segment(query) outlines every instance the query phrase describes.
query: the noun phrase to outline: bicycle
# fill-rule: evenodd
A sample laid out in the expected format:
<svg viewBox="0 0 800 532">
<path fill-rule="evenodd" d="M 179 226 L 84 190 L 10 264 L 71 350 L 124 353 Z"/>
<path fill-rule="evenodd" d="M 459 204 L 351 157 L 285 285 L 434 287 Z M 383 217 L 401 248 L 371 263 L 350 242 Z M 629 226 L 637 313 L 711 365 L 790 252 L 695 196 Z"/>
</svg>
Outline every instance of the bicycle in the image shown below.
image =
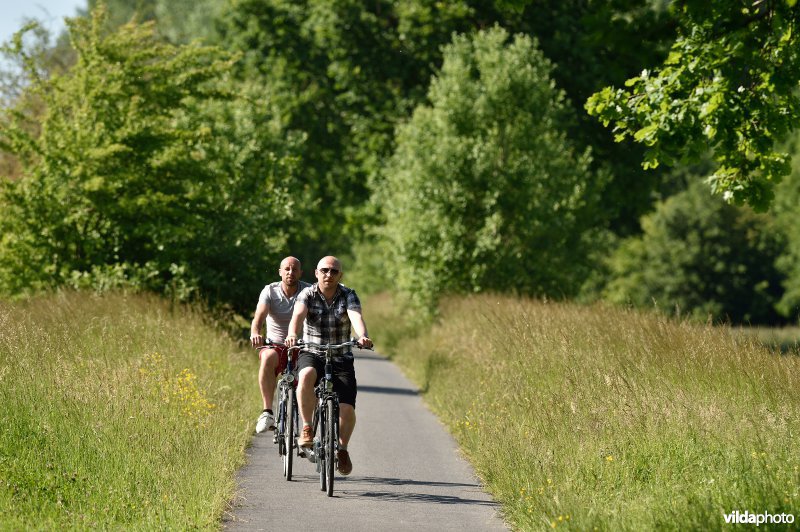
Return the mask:
<svg viewBox="0 0 800 532">
<path fill-rule="evenodd" d="M 306 451 L 310 460 L 316 463 L 316 470 L 320 476 L 320 489 L 327 492 L 328 497 L 333 496 L 334 479 L 339 443 L 339 402 L 338 395 L 334 390 L 332 370 L 332 350 L 358 346 L 354 338 L 349 341 L 341 344 L 320 344 L 309 342 L 298 344 L 304 348 L 317 348 L 325 351 L 325 365 L 324 374 L 315 388 L 315 394 L 317 398 L 317 404 L 314 411 L 312 426 L 316 427 L 315 437 L 311 449 Z"/>
<path fill-rule="evenodd" d="M 277 386 L 278 394 L 278 403 L 276 421 L 276 427 L 272 442 L 278 445 L 278 452 L 283 462 L 283 475 L 288 482 L 292 480 L 293 458 L 295 450 L 300 454 L 296 441 L 298 435 L 299 419 L 299 410 L 297 405 L 296 392 L 297 381 L 295 368 L 293 367 L 292 352 L 299 350 L 301 346 L 295 346 L 287 349 L 287 362 Z M 273 342 L 267 338 L 266 344 L 257 348 L 261 349 L 267 347 L 287 347 L 283 344 Z"/>
</svg>

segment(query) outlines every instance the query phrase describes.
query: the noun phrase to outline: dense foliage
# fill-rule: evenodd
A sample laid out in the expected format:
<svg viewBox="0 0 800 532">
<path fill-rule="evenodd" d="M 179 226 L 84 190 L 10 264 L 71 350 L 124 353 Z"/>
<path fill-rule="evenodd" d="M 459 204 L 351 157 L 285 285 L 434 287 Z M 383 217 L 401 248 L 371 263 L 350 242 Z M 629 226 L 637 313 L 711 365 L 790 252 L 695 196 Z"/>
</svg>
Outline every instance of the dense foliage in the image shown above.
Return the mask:
<svg viewBox="0 0 800 532">
<path fill-rule="evenodd" d="M 173 47 L 156 39 L 151 25 L 127 25 L 111 33 L 103 31 L 103 11 L 96 11 L 92 19 L 76 19 L 70 23 L 72 42 L 78 61 L 67 73 L 43 79 L 31 65 L 31 89 L 45 108 L 37 128 L 30 128 L 23 113 L 13 113 L 2 135 L 3 147 L 16 154 L 24 167 L 22 179 L 2 182 L 0 220 L 0 289 L 9 294 L 67 284 L 93 285 L 123 282 L 171 292 L 184 299 L 197 290 L 209 300 L 237 304 L 259 284 L 258 258 L 265 254 L 275 257 L 286 236 L 280 227 L 289 217 L 286 197 L 290 182 L 291 159 L 283 153 L 287 146 L 270 135 L 267 113 L 247 93 L 235 96 L 223 87 L 233 56 L 219 49 L 196 46 Z M 264 195 L 254 206 L 253 193 Z"/>
<path fill-rule="evenodd" d="M 791 144 L 786 147 L 795 154 L 792 161 L 792 172 L 776 188 L 775 216 L 777 225 L 787 238 L 787 244 L 777 262 L 777 266 L 785 276 L 784 291 L 778 307 L 782 314 L 796 321 L 800 316 L 800 224 L 798 224 L 798 208 L 800 204 L 800 153 L 797 148 L 800 141 L 800 136 L 796 136 Z"/>
<path fill-rule="evenodd" d="M 776 148 L 776 143 L 786 138 L 800 119 L 800 102 L 797 91 L 800 80 L 800 9 L 796 0 L 691 0 L 673 4 L 679 15 L 679 35 L 662 67 L 646 69 L 626 82 L 627 89 L 605 88 L 588 100 L 587 109 L 608 124 L 613 123 L 618 141 L 629 137 L 647 146 L 643 167 L 654 168 L 661 163 L 672 164 L 679 160 L 697 158 L 712 149 L 719 168 L 709 177 L 712 189 L 735 203 L 748 203 L 758 210 L 765 210 L 774 198 L 773 186 L 789 172 L 789 154 Z"/>
<path fill-rule="evenodd" d="M 729 205 L 717 196 L 711 196 L 705 184 L 696 182 L 686 190 L 660 203 L 654 212 L 643 219 L 643 235 L 627 239 L 611 257 L 612 279 L 606 289 L 606 297 L 613 302 L 628 303 L 643 307 L 655 306 L 667 312 L 741 323 L 775 323 L 781 320 L 776 306 L 781 297 L 783 277 L 775 263 L 785 244 L 784 235 L 768 217 L 753 213 L 750 209 Z"/>
<path fill-rule="evenodd" d="M 487 288 L 540 294 L 571 295 L 584 274 L 588 231 L 594 226 L 602 180 L 589 171 L 589 154 L 577 152 L 557 125 L 568 123 L 571 110 L 565 105 L 563 93 L 554 88 L 550 75 L 552 68 L 531 38 L 519 35 L 510 42 L 506 31 L 497 28 L 468 37 L 458 37 L 445 49 L 442 70 L 430 85 L 430 105 L 417 108 L 411 121 L 399 130 L 397 149 L 388 170 L 384 192 L 377 196 L 386 216 L 385 232 L 399 287 L 427 306 L 442 292 L 480 291 Z"/>
<path fill-rule="evenodd" d="M 88 0 L 87 11 L 54 46 L 21 38 L 5 49 L 24 65 L 22 77 L 1 73 L 0 293 L 7 296 L 63 285 L 102 287 L 127 284 L 227 305 L 249 314 L 256 294 L 281 256 L 293 253 L 308 265 L 329 252 L 344 257 L 350 282 L 365 290 L 393 286 L 427 309 L 440 292 L 510 291 L 554 296 L 613 297 L 626 275 L 609 269 L 605 244 L 641 235 L 640 217 L 710 172 L 682 160 L 716 160 L 713 188 L 761 209 L 769 202 L 773 183 L 786 174 L 795 145 L 775 143 L 792 129 L 796 116 L 796 4 L 790 0 L 719 2 L 648 0 L 515 0 L 434 2 L 329 0 Z M 800 281 L 792 185 L 788 185 L 775 213 L 786 244 L 777 243 L 745 277 L 727 276 L 717 281 L 726 294 L 746 293 L 728 283 L 768 283 L 783 316 L 796 314 Z M 702 278 L 705 265 L 688 257 L 682 269 L 664 269 L 665 282 L 676 284 L 692 269 Z M 733 312 L 711 305 L 733 319 L 751 319 L 773 304 L 754 298 L 751 308 Z M 773 216 L 753 218 L 750 228 L 770 233 Z M 688 232 L 719 246 L 697 219 Z M 587 107 L 617 129 L 612 133 L 583 109 Z M 783 287 L 772 278 L 777 253 Z M 602 89 L 626 83 L 629 90 Z"/>
</svg>

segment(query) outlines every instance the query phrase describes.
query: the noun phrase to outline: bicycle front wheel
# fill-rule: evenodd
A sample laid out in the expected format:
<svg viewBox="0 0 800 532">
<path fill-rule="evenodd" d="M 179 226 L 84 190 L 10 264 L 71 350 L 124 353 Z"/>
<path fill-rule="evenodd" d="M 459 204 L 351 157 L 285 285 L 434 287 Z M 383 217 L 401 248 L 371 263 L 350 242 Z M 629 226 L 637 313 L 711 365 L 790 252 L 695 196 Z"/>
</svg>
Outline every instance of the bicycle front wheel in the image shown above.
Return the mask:
<svg viewBox="0 0 800 532">
<path fill-rule="evenodd" d="M 326 417 L 326 413 L 323 404 L 320 402 L 317 407 L 318 411 L 318 425 L 316 435 L 315 447 L 318 471 L 320 476 L 320 490 L 325 491 L 327 487 L 326 476 L 326 467 L 324 445 L 324 437 L 327 424 Z"/>
<path fill-rule="evenodd" d="M 277 413 L 276 426 L 274 436 L 274 440 L 277 444 L 279 456 L 282 456 L 285 452 L 284 442 L 282 437 L 285 431 L 285 427 L 286 409 L 284 397 L 282 397 L 278 405 Z"/>
<path fill-rule="evenodd" d="M 292 476 L 293 456 L 293 452 L 295 444 L 295 392 L 293 388 L 289 387 L 286 397 L 286 402 L 284 430 L 285 452 L 283 456 L 284 464 L 284 475 L 287 481 L 290 481 Z"/>
<path fill-rule="evenodd" d="M 326 428 L 327 431 L 324 442 L 325 465 L 327 481 L 327 497 L 333 496 L 334 480 L 335 456 L 338 419 L 337 418 L 333 399 L 328 399 L 326 405 L 326 416 L 328 420 Z"/>
</svg>

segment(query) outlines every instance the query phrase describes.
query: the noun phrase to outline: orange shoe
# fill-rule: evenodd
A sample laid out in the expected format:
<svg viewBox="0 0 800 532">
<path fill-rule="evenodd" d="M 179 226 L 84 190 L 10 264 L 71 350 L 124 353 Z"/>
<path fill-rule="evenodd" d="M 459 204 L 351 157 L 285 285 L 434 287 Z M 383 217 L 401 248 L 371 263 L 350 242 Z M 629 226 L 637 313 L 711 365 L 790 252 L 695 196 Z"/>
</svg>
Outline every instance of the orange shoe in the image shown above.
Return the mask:
<svg viewBox="0 0 800 532">
<path fill-rule="evenodd" d="M 297 443 L 299 447 L 310 448 L 313 444 L 313 431 L 310 425 L 304 425 L 302 429 L 301 435 L 297 438 Z"/>
</svg>

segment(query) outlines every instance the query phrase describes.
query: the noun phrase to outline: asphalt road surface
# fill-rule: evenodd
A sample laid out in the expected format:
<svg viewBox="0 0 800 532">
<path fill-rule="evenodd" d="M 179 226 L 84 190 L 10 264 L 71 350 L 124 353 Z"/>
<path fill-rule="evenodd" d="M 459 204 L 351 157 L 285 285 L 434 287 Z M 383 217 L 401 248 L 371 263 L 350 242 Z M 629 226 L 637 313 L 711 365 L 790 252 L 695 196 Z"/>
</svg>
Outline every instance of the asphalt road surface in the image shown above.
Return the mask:
<svg viewBox="0 0 800 532">
<path fill-rule="evenodd" d="M 508 530 L 499 515 L 499 507 L 483 489 L 467 462 L 460 456 L 454 441 L 441 424 L 425 407 L 415 388 L 392 363 L 379 355 L 368 351 L 358 351 L 356 355 L 356 371 L 359 387 L 357 401 L 357 425 L 349 446 L 354 471 L 347 477 L 336 475 L 333 497 L 328 497 L 319 489 L 319 477 L 311 461 L 295 456 L 292 482 L 287 482 L 282 474 L 282 462 L 273 443 L 272 431 L 256 435 L 248 452 L 248 463 L 239 473 L 239 491 L 230 514 L 223 523 L 224 529 L 233 531 L 278 530 L 298 531 L 311 530 L 341 531 L 444 530 L 477 531 Z"/>
</svg>

